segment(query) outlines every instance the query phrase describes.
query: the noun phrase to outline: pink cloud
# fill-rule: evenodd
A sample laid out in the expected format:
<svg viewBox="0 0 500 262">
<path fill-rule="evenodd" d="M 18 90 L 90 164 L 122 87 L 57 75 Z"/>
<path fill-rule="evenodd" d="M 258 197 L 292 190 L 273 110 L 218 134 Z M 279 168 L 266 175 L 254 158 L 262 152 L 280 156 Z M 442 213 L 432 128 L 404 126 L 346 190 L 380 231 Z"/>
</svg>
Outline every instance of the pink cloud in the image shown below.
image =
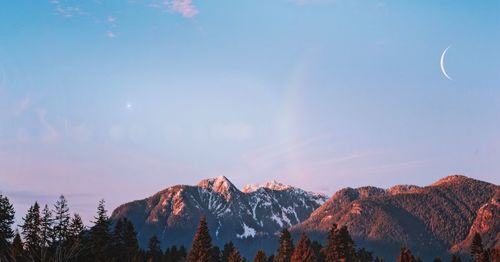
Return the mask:
<svg viewBox="0 0 500 262">
<path fill-rule="evenodd" d="M 192 0 L 168 0 L 165 2 L 169 9 L 173 11 L 174 12 L 179 13 L 185 17 L 190 18 L 196 16 L 199 12 L 197 8 L 193 5 Z"/>
</svg>

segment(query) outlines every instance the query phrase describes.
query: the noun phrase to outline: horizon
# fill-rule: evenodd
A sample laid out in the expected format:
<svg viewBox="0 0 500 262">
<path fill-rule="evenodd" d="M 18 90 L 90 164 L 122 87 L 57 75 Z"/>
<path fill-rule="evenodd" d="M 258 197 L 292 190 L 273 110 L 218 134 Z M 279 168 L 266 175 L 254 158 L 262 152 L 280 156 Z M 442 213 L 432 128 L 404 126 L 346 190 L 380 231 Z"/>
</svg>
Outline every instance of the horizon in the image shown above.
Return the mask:
<svg viewBox="0 0 500 262">
<path fill-rule="evenodd" d="M 248 184 L 274 180 L 310 191 L 330 195 L 344 187 L 374 186 L 386 188 L 399 184 L 428 185 L 446 176 L 458 174 L 495 184 L 500 184 L 500 57 L 500 1 L 485 1 L 480 4 L 465 1 L 419 2 L 405 3 L 394 0 L 261 0 L 241 2 L 186 0 L 83 1 L 48 0 L 44 1 L 6 1 L 0 10 L 0 189 L 14 204 L 18 220 L 35 201 L 52 206 L 61 193 L 68 198 L 71 210 L 82 215 L 86 223 L 93 217 L 99 199 L 105 199 L 109 213 L 120 204 L 147 197 L 169 186 L 179 184 L 193 185 L 202 179 L 223 175 L 240 188 Z"/>
<path fill-rule="evenodd" d="M 373 186 L 382 189 L 387 190 L 393 187 L 403 185 L 423 187 L 431 186 L 441 180 L 452 177 L 463 177 L 496 185 L 496 184 L 490 181 L 485 181 L 481 180 L 461 174 L 451 174 L 425 184 L 411 184 L 405 183 L 395 184 L 385 187 L 371 185 L 349 186 L 341 187 L 331 193 L 327 192 L 312 191 L 293 184 L 288 184 L 282 181 L 272 180 L 241 185 L 235 184 L 229 177 L 222 175 L 220 176 L 203 178 L 195 183 L 190 184 L 184 183 L 168 185 L 153 192 L 145 193 L 145 196 L 139 198 L 126 200 L 115 207 L 110 208 L 106 205 L 109 217 L 115 209 L 122 205 L 136 201 L 147 199 L 169 188 L 177 186 L 198 186 L 199 183 L 205 180 L 214 180 L 220 178 L 224 178 L 234 185 L 240 192 L 247 193 L 243 191 L 246 186 L 250 186 L 265 187 L 267 183 L 275 183 L 304 190 L 311 193 L 320 194 L 330 199 L 334 194 L 343 189 L 348 188 L 356 188 Z M 35 203 L 30 201 L 36 201 L 42 209 L 46 204 L 51 210 L 58 198 L 62 195 L 68 200 L 71 213 L 76 213 L 82 216 L 83 221 L 86 226 L 90 226 L 95 216 L 95 212 L 97 208 L 97 203 L 95 204 L 94 213 L 81 213 L 77 210 L 75 211 L 72 207 L 71 199 L 74 195 L 67 196 L 63 194 L 55 194 L 50 196 L 46 196 L 34 195 L 29 198 L 29 201 L 23 201 L 21 207 L 25 207 L 26 210 Z M 25 215 L 26 211 L 20 210 L 14 205 L 16 212 L 16 224 L 20 225 L 22 221 L 21 217 Z M 9 193 L 0 191 L 1 194 L 7 197 L 12 201 Z M 38 199 L 43 199 L 43 201 L 39 201 Z M 105 199 L 97 199 L 100 200 L 107 200 Z M 16 199 L 14 192 L 14 199 Z"/>
</svg>

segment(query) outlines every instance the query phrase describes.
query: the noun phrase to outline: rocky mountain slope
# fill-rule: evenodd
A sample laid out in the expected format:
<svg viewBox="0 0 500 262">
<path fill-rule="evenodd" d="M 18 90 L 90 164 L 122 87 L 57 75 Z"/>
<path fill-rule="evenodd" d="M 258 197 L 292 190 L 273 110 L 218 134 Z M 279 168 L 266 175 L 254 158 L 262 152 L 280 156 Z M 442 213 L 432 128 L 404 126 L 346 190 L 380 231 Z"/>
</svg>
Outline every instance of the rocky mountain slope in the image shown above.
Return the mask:
<svg viewBox="0 0 500 262">
<path fill-rule="evenodd" d="M 292 233 L 306 232 L 321 239 L 326 233 L 333 223 L 347 226 L 349 230 L 359 245 L 375 250 L 377 254 L 389 260 L 393 259 L 402 245 L 410 248 L 414 254 L 428 260 L 436 256 L 446 256 L 449 251 L 458 252 L 467 249 L 473 233 L 480 232 L 488 245 L 499 245 L 499 219 L 498 198 L 500 187 L 496 185 L 461 176 L 451 176 L 442 179 L 435 183 L 426 187 L 410 186 L 396 186 L 386 190 L 372 187 L 348 188 L 340 190 L 319 208 L 313 212 L 307 220 L 292 227 Z"/>
<path fill-rule="evenodd" d="M 478 209 L 476 217 L 471 227 L 467 236 L 464 240 L 457 244 L 452 247 L 452 252 L 465 253 L 469 248 L 475 233 L 479 233 L 482 238 L 483 244 L 488 247 L 500 247 L 500 190 L 497 190 L 495 194 L 488 202 L 484 204 Z"/>
<path fill-rule="evenodd" d="M 125 217 L 133 222 L 138 233 L 139 240 L 144 247 L 153 233 L 159 238 L 163 246 L 182 245 L 189 247 L 200 217 L 202 214 L 206 216 L 209 227 L 215 243 L 221 245 L 229 241 L 247 244 L 255 239 L 267 239 L 274 238 L 274 234 L 284 227 L 290 227 L 307 219 L 309 215 L 326 201 L 327 197 L 321 194 L 312 193 L 293 187 L 274 182 L 270 182 L 263 185 L 254 185 L 246 186 L 242 192 L 237 188 L 226 178 L 221 176 L 211 179 L 202 180 L 196 186 L 178 185 L 165 189 L 146 199 L 135 201 L 122 205 L 113 211 L 111 218 L 114 220 Z"/>
</svg>

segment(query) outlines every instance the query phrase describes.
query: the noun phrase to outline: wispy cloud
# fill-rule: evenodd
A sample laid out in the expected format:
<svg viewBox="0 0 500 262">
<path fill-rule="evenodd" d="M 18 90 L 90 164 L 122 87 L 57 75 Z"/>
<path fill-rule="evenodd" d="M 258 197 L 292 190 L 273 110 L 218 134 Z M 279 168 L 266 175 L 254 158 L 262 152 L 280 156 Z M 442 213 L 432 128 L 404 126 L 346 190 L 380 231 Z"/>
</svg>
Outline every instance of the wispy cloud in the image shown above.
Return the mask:
<svg viewBox="0 0 500 262">
<path fill-rule="evenodd" d="M 49 2 L 54 5 L 56 13 L 60 15 L 68 18 L 81 15 L 82 15 L 86 14 L 80 6 L 72 5 L 68 4 L 67 1 L 63 0 L 50 0 Z"/>
<path fill-rule="evenodd" d="M 106 35 L 108 38 L 116 38 L 117 36 L 114 32 L 110 31 L 108 31 Z"/>
<path fill-rule="evenodd" d="M 38 109 L 37 113 L 38 115 L 39 122 L 40 122 L 44 129 L 44 133 L 42 135 L 42 142 L 49 143 L 54 142 L 59 138 L 59 134 L 52 124 L 48 121 L 47 117 L 47 113 L 45 109 Z"/>
<path fill-rule="evenodd" d="M 14 111 L 14 115 L 19 115 L 24 112 L 30 108 L 32 104 L 32 100 L 31 96 L 27 95 L 15 105 L 13 111 Z"/>
<path fill-rule="evenodd" d="M 110 16 L 108 16 L 107 21 L 108 23 L 113 24 L 115 23 L 116 19 L 116 17 Z"/>
<path fill-rule="evenodd" d="M 196 16 L 199 12 L 192 2 L 192 0 L 168 0 L 170 1 L 166 1 L 168 7 L 174 12 L 175 12 L 179 13 L 185 17 L 190 18 Z"/>
</svg>

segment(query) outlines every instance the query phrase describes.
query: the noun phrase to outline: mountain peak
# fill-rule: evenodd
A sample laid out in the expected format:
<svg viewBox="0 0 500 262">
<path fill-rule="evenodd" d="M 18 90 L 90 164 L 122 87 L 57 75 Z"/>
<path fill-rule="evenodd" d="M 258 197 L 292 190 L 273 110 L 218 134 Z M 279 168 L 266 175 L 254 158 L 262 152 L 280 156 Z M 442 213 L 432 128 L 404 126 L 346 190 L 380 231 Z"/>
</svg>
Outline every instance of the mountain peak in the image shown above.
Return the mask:
<svg viewBox="0 0 500 262">
<path fill-rule="evenodd" d="M 437 186 L 445 184 L 454 184 L 462 182 L 468 180 L 474 180 L 466 176 L 460 175 L 451 175 L 446 177 L 445 177 L 432 184 L 431 186 Z"/>
<path fill-rule="evenodd" d="M 198 184 L 199 187 L 212 190 L 215 192 L 222 193 L 226 193 L 232 191 L 236 191 L 237 189 L 232 183 L 231 181 L 224 176 L 216 176 L 218 177 L 201 180 Z"/>
<path fill-rule="evenodd" d="M 242 191 L 246 193 L 250 193 L 256 191 L 261 188 L 265 188 L 273 190 L 281 191 L 289 189 L 293 187 L 279 182 L 275 180 L 271 180 L 273 181 L 269 181 L 263 184 L 250 184 L 243 187 Z"/>
</svg>

